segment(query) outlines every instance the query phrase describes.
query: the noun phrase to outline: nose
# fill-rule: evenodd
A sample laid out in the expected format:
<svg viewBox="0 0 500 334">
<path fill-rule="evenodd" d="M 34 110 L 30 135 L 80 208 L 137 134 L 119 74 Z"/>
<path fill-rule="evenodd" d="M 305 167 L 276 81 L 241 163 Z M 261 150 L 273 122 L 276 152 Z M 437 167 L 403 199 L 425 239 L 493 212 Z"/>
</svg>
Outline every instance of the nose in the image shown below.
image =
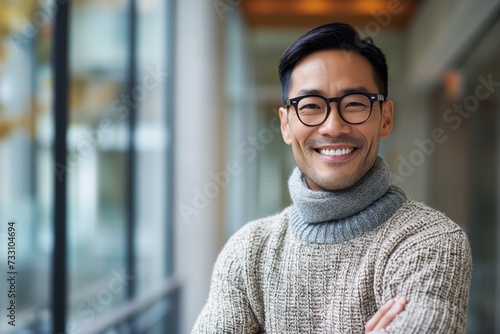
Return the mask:
<svg viewBox="0 0 500 334">
<path fill-rule="evenodd" d="M 343 134 L 347 134 L 351 133 L 351 128 L 350 124 L 346 123 L 340 116 L 335 102 L 330 104 L 331 110 L 327 118 L 322 124 L 318 126 L 318 132 L 322 135 L 336 137 Z"/>
</svg>

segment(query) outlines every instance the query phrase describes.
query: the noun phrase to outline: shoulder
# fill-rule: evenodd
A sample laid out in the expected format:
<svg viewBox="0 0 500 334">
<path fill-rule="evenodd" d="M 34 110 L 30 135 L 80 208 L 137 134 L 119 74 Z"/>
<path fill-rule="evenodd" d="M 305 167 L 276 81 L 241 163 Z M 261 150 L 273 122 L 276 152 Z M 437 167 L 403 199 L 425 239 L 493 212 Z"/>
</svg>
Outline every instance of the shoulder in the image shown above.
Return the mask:
<svg viewBox="0 0 500 334">
<path fill-rule="evenodd" d="M 232 254 L 232 256 L 246 256 L 254 250 L 262 247 L 266 244 L 277 242 L 285 236 L 288 228 L 288 224 L 290 208 L 289 206 L 282 211 L 274 215 L 248 222 L 244 225 L 228 239 L 221 253 L 221 255 L 225 253 Z"/>
<path fill-rule="evenodd" d="M 236 247 L 240 249 L 244 249 L 250 247 L 254 248 L 260 245 L 281 239 L 285 236 L 288 226 L 289 214 L 291 207 L 287 207 L 282 211 L 277 214 L 251 221 L 247 223 L 243 226 L 233 235 L 229 239 L 226 246 L 231 245 L 232 247 Z"/>
<path fill-rule="evenodd" d="M 236 277 L 246 277 L 246 273 L 248 266 L 252 266 L 263 249 L 270 245 L 274 245 L 284 238 L 286 234 L 288 225 L 289 207 L 280 212 L 280 213 L 253 221 L 247 223 L 229 238 L 217 258 L 214 268 L 213 279 L 218 281 L 222 277 L 233 277 L 232 280 Z"/>
<path fill-rule="evenodd" d="M 425 249 L 429 251 L 440 249 L 455 250 L 460 250 L 465 257 L 470 257 L 470 247 L 468 238 L 464 230 L 443 213 L 423 203 L 408 199 L 403 205 L 388 221 L 382 233 L 385 240 L 386 245 L 391 245 L 392 251 L 401 255 L 414 252 L 419 249 Z"/>
<path fill-rule="evenodd" d="M 402 292 L 391 289 L 402 288 L 408 296 L 428 288 L 434 289 L 433 294 L 443 286 L 444 291 L 451 284 L 464 293 L 468 288 L 472 266 L 472 260 L 469 240 L 463 229 L 443 213 L 425 204 L 412 200 L 407 200 L 404 204 L 384 225 L 380 230 L 377 237 L 379 247 L 375 266 L 376 276 L 382 279 L 377 280 L 381 301 Z M 384 295 L 382 287 L 391 285 L 390 295 Z"/>
<path fill-rule="evenodd" d="M 389 228 L 394 229 L 402 233 L 406 232 L 412 234 L 412 232 L 420 232 L 417 234 L 431 235 L 436 234 L 459 233 L 464 233 L 463 229 L 449 218 L 443 213 L 423 203 L 410 199 L 408 199 L 398 211 L 389 220 L 390 225 Z"/>
</svg>

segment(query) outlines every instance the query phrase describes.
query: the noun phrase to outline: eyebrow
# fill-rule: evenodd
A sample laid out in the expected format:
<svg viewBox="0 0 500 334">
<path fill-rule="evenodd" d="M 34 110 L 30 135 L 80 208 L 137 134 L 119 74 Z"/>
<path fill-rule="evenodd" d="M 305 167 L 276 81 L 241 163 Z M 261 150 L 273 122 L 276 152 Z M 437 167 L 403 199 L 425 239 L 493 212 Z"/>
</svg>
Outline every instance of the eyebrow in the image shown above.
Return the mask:
<svg viewBox="0 0 500 334">
<path fill-rule="evenodd" d="M 361 92 L 365 93 L 369 92 L 367 88 L 363 86 L 359 86 L 355 87 L 350 87 L 343 89 L 340 91 L 341 95 L 339 96 L 347 95 L 345 94 L 357 93 Z M 315 89 L 302 89 L 297 92 L 297 96 L 312 95 L 317 95 L 326 96 L 325 92 L 321 90 Z"/>
<path fill-rule="evenodd" d="M 360 92 L 364 93 L 368 93 L 368 89 L 366 87 L 362 86 L 358 86 L 356 87 L 352 87 L 344 89 L 341 91 L 342 95 L 353 93 L 360 93 Z"/>
<path fill-rule="evenodd" d="M 315 89 L 302 89 L 297 92 L 297 96 L 312 95 L 318 95 L 325 96 L 325 94 L 323 91 Z"/>
</svg>

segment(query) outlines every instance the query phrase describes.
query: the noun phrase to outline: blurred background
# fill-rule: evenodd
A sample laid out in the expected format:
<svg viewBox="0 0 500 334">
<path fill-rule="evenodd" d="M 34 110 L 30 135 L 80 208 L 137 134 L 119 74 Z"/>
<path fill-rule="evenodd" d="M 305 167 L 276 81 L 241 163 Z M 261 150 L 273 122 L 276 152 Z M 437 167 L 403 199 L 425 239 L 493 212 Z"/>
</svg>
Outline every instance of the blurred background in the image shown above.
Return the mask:
<svg viewBox="0 0 500 334">
<path fill-rule="evenodd" d="M 382 143 L 380 153 L 390 165 L 394 182 L 413 198 L 443 211 L 466 230 L 471 242 L 474 262 L 467 333 L 500 333 L 500 70 L 500 0 L 181 0 L 0 0 L 0 245 L 1 333 L 188 333 L 207 298 L 212 266 L 227 238 L 249 220 L 275 213 L 290 204 L 286 182 L 294 164 L 290 149 L 282 143 L 277 114 L 281 100 L 276 66 L 284 49 L 308 29 L 325 22 L 340 21 L 354 24 L 363 35 L 369 35 L 386 54 L 389 65 L 389 97 L 395 101 L 395 125 L 391 137 Z M 13 220 L 16 228 L 16 297 L 6 297 L 8 225 Z M 8 324 L 8 308 L 12 299 L 16 304 L 15 327 Z"/>
</svg>

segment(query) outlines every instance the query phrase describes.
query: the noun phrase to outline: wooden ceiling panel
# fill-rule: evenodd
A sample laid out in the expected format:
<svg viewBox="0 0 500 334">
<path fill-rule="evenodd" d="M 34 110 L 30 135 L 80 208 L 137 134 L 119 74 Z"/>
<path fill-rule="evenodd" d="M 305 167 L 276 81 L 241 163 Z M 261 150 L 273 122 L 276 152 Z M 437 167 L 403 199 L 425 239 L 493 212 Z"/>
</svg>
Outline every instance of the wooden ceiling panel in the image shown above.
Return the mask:
<svg viewBox="0 0 500 334">
<path fill-rule="evenodd" d="M 279 28 L 302 27 L 312 27 L 320 24 L 337 21 L 349 23 L 360 28 L 373 29 L 400 29 L 404 28 L 421 1 L 417 0 L 246 0 L 241 3 L 245 19 L 248 25 L 253 28 Z"/>
</svg>

